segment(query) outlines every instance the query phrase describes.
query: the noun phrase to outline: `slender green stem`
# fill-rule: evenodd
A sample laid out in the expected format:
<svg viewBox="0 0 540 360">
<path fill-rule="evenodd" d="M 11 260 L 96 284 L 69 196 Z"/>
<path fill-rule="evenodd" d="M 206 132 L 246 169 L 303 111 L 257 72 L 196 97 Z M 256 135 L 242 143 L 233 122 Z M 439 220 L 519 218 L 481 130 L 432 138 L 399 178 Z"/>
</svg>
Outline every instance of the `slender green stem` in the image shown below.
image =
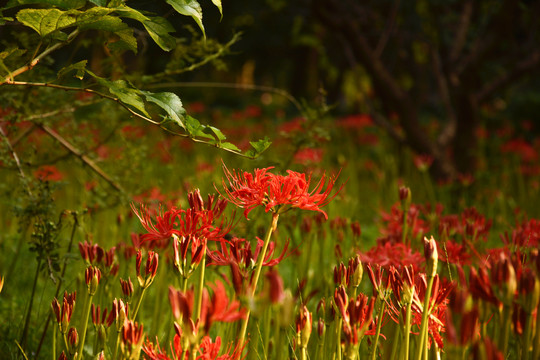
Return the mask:
<svg viewBox="0 0 540 360">
<path fill-rule="evenodd" d="M 263 248 L 260 254 L 257 263 L 252 285 L 251 294 L 249 294 L 253 297 L 255 296 L 256 290 L 262 267 L 266 253 L 272 234 L 277 227 L 279 217 L 279 213 L 276 212 L 272 214 L 272 221 L 270 227 L 269 227 L 265 236 Z M 250 316 L 250 310 L 248 307 L 244 320 L 243 320 L 238 343 L 240 347 L 244 346 L 244 342 L 248 324 Z"/>
<path fill-rule="evenodd" d="M 78 227 L 78 218 L 76 212 L 71 212 L 74 222 L 71 232 L 70 239 L 66 253 L 68 254 L 72 252 L 71 251 L 76 230 Z M 43 331 L 40 340 L 39 344 L 36 350 L 35 359 L 39 358 L 39 354 L 46 335 L 48 327 L 50 323 L 52 317 L 52 313 L 50 312 L 45 323 Z M 68 262 L 66 257 L 63 262 L 63 266 L 61 272 L 56 288 L 55 297 L 58 298 L 67 266 Z"/>
<path fill-rule="evenodd" d="M 31 293 L 30 300 L 27 313 L 26 316 L 25 323 L 20 343 L 21 343 L 22 348 L 24 349 L 28 332 L 30 321 L 32 310 L 34 298 L 38 280 L 39 276 L 39 273 L 41 265 L 41 261 L 39 260 L 37 264 L 37 266 Z"/>
<path fill-rule="evenodd" d="M 394 335 L 394 339 L 391 350 L 391 354 L 389 358 L 390 359 L 396 359 L 396 355 L 398 347 L 398 345 L 400 342 L 398 341 L 399 337 L 397 336 L 399 331 L 401 331 L 400 327 L 396 327 L 395 330 Z M 404 360 L 408 360 L 409 359 L 407 355 Z"/>
<path fill-rule="evenodd" d="M 341 337 L 342 319 L 340 318 L 337 323 L 336 332 L 336 346 L 337 344 L 336 350 L 337 358 L 338 360 L 342 360 L 342 356 Z"/>
<path fill-rule="evenodd" d="M 430 302 L 432 289 L 434 280 L 434 276 L 428 276 L 428 282 L 426 291 L 425 296 L 423 309 L 422 316 L 422 320 L 420 330 L 420 336 L 418 344 L 417 354 L 416 359 L 421 360 L 423 356 L 424 352 L 424 347 L 427 347 L 428 320 L 430 309 Z"/>
<path fill-rule="evenodd" d="M 82 359 L 84 358 L 83 354 L 86 335 L 89 318 L 91 307 L 93 296 L 92 294 L 88 293 L 88 294 L 85 300 L 85 304 L 83 312 L 83 321 L 82 326 L 81 337 L 78 348 L 78 359 Z"/>
<path fill-rule="evenodd" d="M 196 321 L 200 316 L 201 311 L 202 301 L 204 286 L 205 271 L 206 263 L 206 245 L 205 243 L 203 252 L 204 252 L 200 266 L 201 267 L 198 287 L 197 290 L 197 301 L 195 310 L 193 314 L 193 320 Z"/>
<path fill-rule="evenodd" d="M 539 359 L 540 357 L 540 318 L 539 314 L 540 310 L 540 307 L 537 307 L 537 313 L 535 331 L 535 335 L 533 345 L 533 354 L 532 359 Z"/>
<path fill-rule="evenodd" d="M 140 308 L 141 303 L 145 293 L 146 287 L 141 287 L 141 291 L 139 296 L 137 299 L 136 304 L 134 308 L 134 312 L 132 313 L 131 318 L 133 320 L 135 320 L 137 315 Z"/>
<path fill-rule="evenodd" d="M 119 331 L 117 331 L 117 336 L 115 342 L 115 348 L 113 356 L 113 358 L 111 359 L 116 360 L 117 358 L 118 352 L 121 336 L 122 332 L 121 331 L 121 327 Z"/>
<path fill-rule="evenodd" d="M 386 303 L 387 302 L 383 301 L 382 302 L 379 313 L 378 320 L 377 328 L 375 336 L 373 343 L 373 349 L 371 355 L 371 360 L 375 360 L 376 358 L 378 344 L 378 340 L 381 332 L 382 321 L 382 317 L 384 313 L 385 309 Z"/>
<path fill-rule="evenodd" d="M 504 304 L 503 309 L 503 315 L 502 330 L 499 344 L 501 347 L 503 356 L 506 358 L 508 350 L 508 345 L 510 336 L 511 320 L 512 310 L 510 306 Z"/>
<path fill-rule="evenodd" d="M 403 351 L 404 355 L 404 359 L 408 359 L 409 358 L 410 338 L 411 318 L 412 312 L 412 301 L 410 301 L 407 306 L 405 323 L 404 328 L 404 347 Z"/>
<path fill-rule="evenodd" d="M 56 353 L 56 344 L 57 330 L 57 326 L 53 326 L 52 346 L 52 358 L 53 360 L 57 360 Z"/>
<path fill-rule="evenodd" d="M 408 227 L 408 223 L 407 219 L 408 215 L 408 209 L 409 208 L 405 207 L 403 209 L 403 218 L 402 233 L 402 237 L 401 242 L 406 245 L 408 245 L 407 240 L 407 235 L 409 230 Z"/>
<path fill-rule="evenodd" d="M 302 346 L 301 349 L 301 360 L 307 360 L 307 350 L 305 346 Z"/>
<path fill-rule="evenodd" d="M 523 348 L 520 359 L 523 359 L 527 360 L 529 357 L 529 349 L 531 345 L 531 341 L 532 321 L 532 315 L 531 313 L 527 313 L 523 336 Z M 538 328 L 537 331 L 538 333 Z"/>
</svg>

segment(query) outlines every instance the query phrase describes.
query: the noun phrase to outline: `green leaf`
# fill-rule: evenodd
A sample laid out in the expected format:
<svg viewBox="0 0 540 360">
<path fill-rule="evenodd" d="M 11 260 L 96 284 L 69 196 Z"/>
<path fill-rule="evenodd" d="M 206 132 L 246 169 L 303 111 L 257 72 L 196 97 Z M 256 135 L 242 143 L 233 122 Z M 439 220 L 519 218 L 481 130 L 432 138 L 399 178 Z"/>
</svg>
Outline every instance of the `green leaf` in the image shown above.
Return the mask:
<svg viewBox="0 0 540 360">
<path fill-rule="evenodd" d="M 125 49 L 137 52 L 137 43 L 132 30 L 117 17 L 109 15 L 114 9 L 99 7 L 93 7 L 83 12 L 76 10 L 63 11 L 56 9 L 24 9 L 18 12 L 16 16 L 19 21 L 25 25 L 32 28 L 43 37 L 50 35 L 60 40 L 66 40 L 67 36 L 60 30 L 75 26 L 82 30 L 87 30 L 91 29 L 105 31 L 112 33 L 120 39 L 115 42 L 110 43 L 109 47 L 114 48 Z"/>
<path fill-rule="evenodd" d="M 102 78 L 96 76 L 90 72 L 87 72 L 94 76 L 100 84 L 108 88 L 110 93 L 116 96 L 121 102 L 134 108 L 139 111 L 146 116 L 149 116 L 145 108 L 144 101 L 140 95 L 141 91 L 137 89 L 128 86 L 127 82 L 123 80 L 110 81 L 106 79 Z"/>
<path fill-rule="evenodd" d="M 107 0 L 88 0 L 92 3 L 98 6 L 100 6 L 105 7 L 107 4 Z"/>
<path fill-rule="evenodd" d="M 85 6 L 86 2 L 85 0 L 10 0 L 4 8 L 10 8 L 23 5 L 38 4 L 47 5 L 50 7 L 54 6 L 58 8 L 67 10 L 72 9 L 78 9 Z"/>
<path fill-rule="evenodd" d="M 66 28 L 75 24 L 76 22 L 76 13 L 80 13 L 76 10 L 63 11 L 56 9 L 24 9 L 19 11 L 16 16 L 19 21 L 25 25 L 34 29 L 39 34 L 44 37 L 60 29 Z"/>
<path fill-rule="evenodd" d="M 202 21 L 202 9 L 199 3 L 195 0 L 165 0 L 170 5 L 179 13 L 186 16 L 191 16 L 195 21 L 201 30 L 205 38 L 205 30 Z"/>
<path fill-rule="evenodd" d="M 219 129 L 212 126 L 205 126 L 203 132 L 212 136 L 217 144 L 220 144 L 222 140 L 224 140 L 227 138 L 226 137 Z"/>
<path fill-rule="evenodd" d="M 253 149 L 247 150 L 246 155 L 253 158 L 258 156 L 268 148 L 271 144 L 267 136 L 263 139 L 261 139 L 257 141 L 250 142 L 250 146 L 251 145 Z"/>
<path fill-rule="evenodd" d="M 235 151 L 240 152 L 241 152 L 241 149 L 240 149 L 235 145 L 229 142 L 223 142 L 220 144 L 221 148 Z"/>
<path fill-rule="evenodd" d="M 141 94 L 143 94 L 148 102 L 151 102 L 157 105 L 164 110 L 172 120 L 180 126 L 185 129 L 186 127 L 183 121 L 185 114 L 185 110 L 182 103 L 180 99 L 176 94 L 168 92 L 156 93 L 145 91 L 141 91 Z"/>
<path fill-rule="evenodd" d="M 189 115 L 185 115 L 185 123 L 186 127 L 185 128 L 190 136 L 193 137 L 199 137 L 207 139 L 213 139 L 215 138 L 211 135 L 207 134 L 206 131 L 207 126 L 205 125 L 200 124 L 200 122 L 196 119 Z"/>
<path fill-rule="evenodd" d="M 165 19 L 160 17 L 153 17 L 146 21 L 142 22 L 143 25 L 156 44 L 161 47 L 165 51 L 170 51 L 176 47 L 176 38 L 168 34 L 175 31 L 174 27 Z"/>
<path fill-rule="evenodd" d="M 76 71 L 75 77 L 80 78 L 78 79 L 82 80 L 86 71 L 87 60 L 83 60 L 76 63 L 67 66 L 61 69 L 58 73 L 58 78 L 62 78 L 63 77 L 68 73 L 73 70 L 77 70 Z"/>
<path fill-rule="evenodd" d="M 212 0 L 213 4 L 217 7 L 220 13 L 221 17 L 222 20 L 223 16 L 222 5 L 221 0 Z"/>
<path fill-rule="evenodd" d="M 165 19 L 161 17 L 149 17 L 136 10 L 123 5 L 115 9 L 115 11 L 118 15 L 132 19 L 140 22 L 145 28 L 154 41 L 165 51 L 169 51 L 176 47 L 176 39 L 168 34 L 175 31 L 174 27 Z"/>
</svg>

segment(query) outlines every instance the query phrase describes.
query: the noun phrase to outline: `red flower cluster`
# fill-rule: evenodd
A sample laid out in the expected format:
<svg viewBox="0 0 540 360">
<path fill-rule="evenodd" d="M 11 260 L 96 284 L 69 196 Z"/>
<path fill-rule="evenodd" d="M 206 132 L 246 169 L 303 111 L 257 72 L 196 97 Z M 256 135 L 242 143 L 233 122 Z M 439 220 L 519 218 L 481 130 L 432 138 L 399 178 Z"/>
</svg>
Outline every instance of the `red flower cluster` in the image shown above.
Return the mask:
<svg viewBox="0 0 540 360">
<path fill-rule="evenodd" d="M 245 209 L 244 214 L 247 219 L 250 211 L 259 206 L 264 206 L 266 212 L 270 211 L 280 213 L 290 208 L 297 208 L 321 212 L 327 219 L 327 214 L 321 208 L 332 200 L 342 188 L 341 186 L 332 196 L 332 191 L 336 181 L 336 177 L 328 178 L 324 175 L 310 191 L 312 176 L 288 170 L 286 175 L 276 175 L 269 171 L 274 168 L 255 169 L 254 173 L 230 171 L 227 167 L 223 166 L 228 186 L 223 182 L 228 201 L 240 207 Z"/>
</svg>

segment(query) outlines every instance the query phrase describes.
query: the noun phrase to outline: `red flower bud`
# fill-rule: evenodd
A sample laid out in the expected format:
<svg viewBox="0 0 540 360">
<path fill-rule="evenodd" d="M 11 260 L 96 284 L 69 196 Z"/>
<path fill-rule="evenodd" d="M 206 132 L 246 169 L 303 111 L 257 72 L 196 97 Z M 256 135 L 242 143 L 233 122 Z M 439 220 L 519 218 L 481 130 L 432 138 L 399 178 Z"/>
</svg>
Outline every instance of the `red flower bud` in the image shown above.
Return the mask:
<svg viewBox="0 0 540 360">
<path fill-rule="evenodd" d="M 424 237 L 424 254 L 426 261 L 426 272 L 427 276 L 434 277 L 437 272 L 438 259 L 438 255 L 437 246 L 435 240 L 432 235 L 431 239 L 427 239 L 427 237 Z"/>
</svg>

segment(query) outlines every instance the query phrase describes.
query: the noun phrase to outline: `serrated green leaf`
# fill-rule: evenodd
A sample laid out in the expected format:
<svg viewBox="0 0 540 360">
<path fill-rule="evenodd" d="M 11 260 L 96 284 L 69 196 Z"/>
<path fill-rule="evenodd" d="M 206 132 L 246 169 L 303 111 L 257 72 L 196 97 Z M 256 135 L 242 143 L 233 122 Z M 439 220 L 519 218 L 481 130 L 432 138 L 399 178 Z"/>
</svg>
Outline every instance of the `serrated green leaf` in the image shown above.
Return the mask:
<svg viewBox="0 0 540 360">
<path fill-rule="evenodd" d="M 115 34 L 120 39 L 115 42 L 109 43 L 109 47 L 115 47 L 119 49 L 126 50 L 137 51 L 137 43 L 132 31 L 119 17 L 109 15 L 115 10 L 110 8 L 100 7 L 94 7 L 85 11 L 73 10 L 63 11 L 56 9 L 23 9 L 17 13 L 17 19 L 25 25 L 32 28 L 36 31 L 43 37 L 48 36 L 52 36 L 60 40 L 66 40 L 67 35 L 60 30 L 75 26 L 82 30 L 87 30 L 91 29 L 105 31 Z"/>
<path fill-rule="evenodd" d="M 175 31 L 174 27 L 164 18 L 160 17 L 149 17 L 138 11 L 129 7 L 123 5 L 115 9 L 115 12 L 122 17 L 126 17 L 140 22 L 145 28 L 154 41 L 165 51 L 169 51 L 176 47 L 176 39 L 169 34 Z"/>
<path fill-rule="evenodd" d="M 210 135 L 214 138 L 217 143 L 222 143 L 220 142 L 226 139 L 226 137 L 219 129 L 212 126 L 205 126 L 203 132 Z"/>
<path fill-rule="evenodd" d="M 56 9 L 24 9 L 19 11 L 16 16 L 19 21 L 25 25 L 32 28 L 43 37 L 55 31 L 74 25 L 76 22 L 76 16 L 79 11 L 75 10 L 63 11 Z"/>
<path fill-rule="evenodd" d="M 197 136 L 198 132 L 202 132 L 202 126 L 198 120 L 189 115 L 186 115 L 184 121 L 185 119 L 185 128 L 190 135 L 193 136 Z"/>
<path fill-rule="evenodd" d="M 223 17 L 222 4 L 221 0 L 212 0 L 213 3 L 218 9 L 220 13 L 222 19 Z"/>
<path fill-rule="evenodd" d="M 169 34 L 175 31 L 174 27 L 165 19 L 160 17 L 153 17 L 146 21 L 142 22 L 143 25 L 156 44 L 166 51 L 170 51 L 176 47 L 176 38 Z"/>
<path fill-rule="evenodd" d="M 143 94 L 148 102 L 151 102 L 157 105 L 164 110 L 172 120 L 180 126 L 185 129 L 186 127 L 183 121 L 185 114 L 185 110 L 182 103 L 180 99 L 176 94 L 168 92 L 156 93 L 145 91 L 141 91 L 141 94 Z"/>
<path fill-rule="evenodd" d="M 207 127 L 206 125 L 202 125 L 198 120 L 189 115 L 186 115 L 184 121 L 185 119 L 186 130 L 191 137 L 195 137 L 209 139 L 213 139 L 215 138 L 211 135 L 210 135 L 205 132 Z"/>
<path fill-rule="evenodd" d="M 128 86 L 127 82 L 123 80 L 110 81 L 96 76 L 89 72 L 89 74 L 93 75 L 97 80 L 100 84 L 108 88 L 110 93 L 116 96 L 123 103 L 131 106 L 139 111 L 146 116 L 149 116 L 145 108 L 144 102 L 141 96 L 141 91 L 137 89 Z"/>
<path fill-rule="evenodd" d="M 58 73 L 58 78 L 60 78 L 64 76 L 69 72 L 73 70 L 76 70 L 75 78 L 76 77 L 82 80 L 84 76 L 86 68 L 87 62 L 87 60 L 83 60 L 73 64 L 69 65 L 61 69 Z"/>
<path fill-rule="evenodd" d="M 263 152 L 271 145 L 271 141 L 269 141 L 268 137 L 263 138 L 265 139 L 261 139 L 257 141 L 254 141 L 250 142 L 250 146 L 251 145 L 253 149 L 247 150 L 246 155 L 253 158 L 258 156 Z"/>
<path fill-rule="evenodd" d="M 240 149 L 235 145 L 229 142 L 222 142 L 220 145 L 222 148 L 239 152 L 241 152 L 241 149 Z"/>
<path fill-rule="evenodd" d="M 205 30 L 202 21 L 203 14 L 202 12 L 202 8 L 199 3 L 195 0 L 165 0 L 170 5 L 179 13 L 183 15 L 192 17 L 195 21 L 201 30 L 205 38 Z"/>
</svg>

